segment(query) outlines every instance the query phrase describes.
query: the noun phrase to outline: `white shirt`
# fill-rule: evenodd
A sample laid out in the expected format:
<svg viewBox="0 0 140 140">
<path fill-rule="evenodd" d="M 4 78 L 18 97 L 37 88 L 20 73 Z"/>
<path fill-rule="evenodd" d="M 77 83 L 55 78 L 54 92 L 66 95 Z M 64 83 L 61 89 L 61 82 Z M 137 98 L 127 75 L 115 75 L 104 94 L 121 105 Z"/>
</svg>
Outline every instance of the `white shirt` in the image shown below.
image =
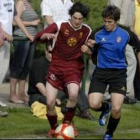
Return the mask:
<svg viewBox="0 0 140 140">
<path fill-rule="evenodd" d="M 70 17 L 68 13 L 68 11 L 71 7 L 73 4 L 71 1 L 72 0 L 64 0 L 64 4 L 62 1 L 63 0 L 43 0 L 41 3 L 41 12 L 42 16 L 49 15 L 47 16 L 52 16 L 53 21 L 55 22 L 64 20 L 68 20 Z M 45 23 L 46 24 L 45 27 L 48 25 Z"/>
<path fill-rule="evenodd" d="M 14 1 L 12 0 L 0 0 L 0 20 L 2 27 L 3 30 L 9 34 L 12 35 L 12 26 L 14 11 Z"/>
<path fill-rule="evenodd" d="M 130 27 L 132 23 L 132 19 L 134 14 L 135 9 L 134 0 L 108 0 L 108 3 L 106 4 L 110 5 L 114 5 L 118 7 L 118 9 L 119 7 L 121 11 L 121 15 L 119 23 L 128 27 Z"/>
</svg>

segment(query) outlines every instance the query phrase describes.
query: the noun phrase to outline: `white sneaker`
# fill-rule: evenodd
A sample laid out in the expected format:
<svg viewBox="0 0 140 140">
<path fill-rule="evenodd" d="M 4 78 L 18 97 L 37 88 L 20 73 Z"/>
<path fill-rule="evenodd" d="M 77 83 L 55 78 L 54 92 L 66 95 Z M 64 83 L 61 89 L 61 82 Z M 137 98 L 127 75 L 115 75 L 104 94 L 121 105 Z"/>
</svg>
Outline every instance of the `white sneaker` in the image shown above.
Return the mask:
<svg viewBox="0 0 140 140">
<path fill-rule="evenodd" d="M 6 112 L 1 111 L 0 112 L 0 117 L 5 117 L 9 114 L 5 111 Z"/>
<path fill-rule="evenodd" d="M 7 107 L 7 105 L 1 101 L 0 102 L 0 106 L 3 107 Z"/>
</svg>

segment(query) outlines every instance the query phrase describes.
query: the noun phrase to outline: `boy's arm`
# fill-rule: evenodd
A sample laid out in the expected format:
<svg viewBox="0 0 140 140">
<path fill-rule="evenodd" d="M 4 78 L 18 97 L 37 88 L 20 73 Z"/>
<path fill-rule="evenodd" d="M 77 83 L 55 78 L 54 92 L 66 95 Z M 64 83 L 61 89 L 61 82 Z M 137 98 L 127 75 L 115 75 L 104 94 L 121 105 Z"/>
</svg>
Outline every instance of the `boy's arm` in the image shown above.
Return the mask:
<svg viewBox="0 0 140 140">
<path fill-rule="evenodd" d="M 37 43 L 45 43 L 45 42 L 54 38 L 55 38 L 55 33 L 57 32 L 58 28 L 56 23 L 54 23 L 52 24 L 43 30 L 38 33 L 35 37 L 34 42 Z"/>
</svg>

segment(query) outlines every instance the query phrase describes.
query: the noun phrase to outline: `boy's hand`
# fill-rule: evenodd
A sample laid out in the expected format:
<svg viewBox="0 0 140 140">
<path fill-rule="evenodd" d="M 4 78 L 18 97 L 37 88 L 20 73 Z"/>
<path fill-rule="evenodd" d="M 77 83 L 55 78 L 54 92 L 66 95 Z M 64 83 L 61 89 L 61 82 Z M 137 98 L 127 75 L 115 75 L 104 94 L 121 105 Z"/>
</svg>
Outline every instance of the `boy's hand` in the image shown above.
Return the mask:
<svg viewBox="0 0 140 140">
<path fill-rule="evenodd" d="M 93 48 L 96 43 L 96 41 L 91 39 L 89 39 L 86 43 L 86 45 L 92 48 Z"/>
<path fill-rule="evenodd" d="M 40 39 L 43 40 L 48 39 L 46 40 L 50 40 L 54 38 L 55 38 L 55 34 L 49 33 L 44 33 L 41 37 Z"/>
</svg>

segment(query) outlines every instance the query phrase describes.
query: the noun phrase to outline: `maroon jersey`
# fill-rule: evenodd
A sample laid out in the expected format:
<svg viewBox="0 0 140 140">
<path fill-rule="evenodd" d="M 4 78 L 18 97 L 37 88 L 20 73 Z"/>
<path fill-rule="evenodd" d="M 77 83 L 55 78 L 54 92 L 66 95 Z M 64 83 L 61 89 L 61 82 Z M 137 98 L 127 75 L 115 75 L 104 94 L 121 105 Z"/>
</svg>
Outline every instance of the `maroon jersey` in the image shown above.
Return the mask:
<svg viewBox="0 0 140 140">
<path fill-rule="evenodd" d="M 50 69 L 52 71 L 59 71 L 57 72 L 64 71 L 75 71 L 76 69 L 81 71 L 82 72 L 83 72 L 84 66 L 84 64 L 82 56 L 81 47 L 87 40 L 91 34 L 91 28 L 88 26 L 84 24 L 82 24 L 80 28 L 76 29 L 70 24 L 71 23 L 67 21 L 65 22 L 60 22 L 54 23 L 48 27 L 43 31 L 38 34 L 37 35 L 35 39 L 36 43 L 37 42 L 41 41 L 39 40 L 40 36 L 44 33 L 56 33 L 56 37 L 53 41 L 52 62 L 51 60 Z"/>
</svg>

